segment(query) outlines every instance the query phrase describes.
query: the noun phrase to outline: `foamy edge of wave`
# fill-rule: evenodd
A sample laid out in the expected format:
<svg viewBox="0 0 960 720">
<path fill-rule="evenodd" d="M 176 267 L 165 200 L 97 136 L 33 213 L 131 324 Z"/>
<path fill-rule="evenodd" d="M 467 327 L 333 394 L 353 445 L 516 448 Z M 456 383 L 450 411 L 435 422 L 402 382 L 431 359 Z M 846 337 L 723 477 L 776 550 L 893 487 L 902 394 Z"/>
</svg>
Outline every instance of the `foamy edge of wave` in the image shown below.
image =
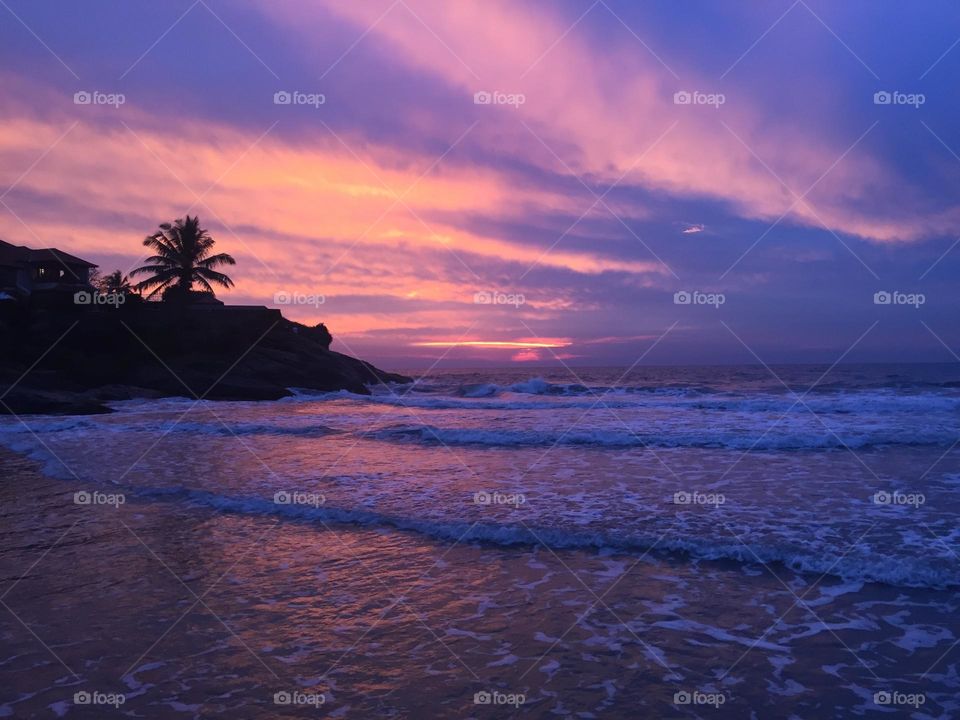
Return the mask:
<svg viewBox="0 0 960 720">
<path fill-rule="evenodd" d="M 874 582 L 893 586 L 938 589 L 960 586 L 960 576 L 949 574 L 934 567 L 919 564 L 916 558 L 893 559 L 886 556 L 870 559 L 806 553 L 769 546 L 734 543 L 719 544 L 711 541 L 682 538 L 619 536 L 599 532 L 585 533 L 553 528 L 534 528 L 465 521 L 443 522 L 327 506 L 317 507 L 278 504 L 269 499 L 254 497 L 236 497 L 185 488 L 146 488 L 113 483 L 108 486 L 122 491 L 130 497 L 166 501 L 182 500 L 188 504 L 241 515 L 280 516 L 296 520 L 340 524 L 369 528 L 391 528 L 442 541 L 487 543 L 504 547 L 539 545 L 565 550 L 610 550 L 627 553 L 681 555 L 695 560 L 732 561 L 748 565 L 779 564 L 796 572 L 833 576 L 847 581 Z M 72 472 L 62 467 L 56 458 L 26 442 L 5 444 L 8 448 L 38 461 L 48 476 L 67 481 L 76 479 Z"/>
<path fill-rule="evenodd" d="M 708 540 L 635 536 L 616 537 L 607 533 L 581 533 L 552 528 L 536 528 L 464 521 L 445 522 L 389 515 L 367 510 L 354 510 L 329 506 L 317 507 L 276 504 L 268 499 L 225 496 L 205 491 L 176 488 L 132 488 L 130 494 L 148 499 L 183 500 L 190 504 L 243 515 L 278 515 L 296 520 L 342 524 L 370 528 L 386 528 L 415 533 L 435 540 L 491 544 L 503 547 L 543 545 L 553 549 L 572 550 L 610 550 L 628 553 L 682 555 L 696 560 L 733 561 L 749 565 L 779 564 L 796 572 L 832 576 L 848 581 L 875 582 L 893 586 L 941 589 L 960 585 L 960 576 L 949 574 L 935 567 L 918 564 L 916 558 L 857 558 L 846 555 L 826 556 L 767 546 L 736 543 L 719 544 Z"/>
<path fill-rule="evenodd" d="M 828 450 L 848 448 L 865 448 L 896 445 L 921 446 L 951 444 L 955 438 L 951 433 L 935 431 L 908 437 L 898 428 L 891 428 L 888 433 L 876 432 L 859 435 L 818 433 L 795 433 L 780 435 L 767 434 L 757 439 L 752 434 L 699 431 L 692 433 L 668 430 L 660 433 L 636 432 L 629 430 L 573 430 L 563 431 L 517 430 L 488 430 L 480 428 L 444 428 L 431 425 L 402 424 L 365 432 L 366 437 L 385 441 L 460 446 L 516 447 L 529 446 L 589 446 L 616 447 L 701 448 L 747 450 Z"/>
</svg>

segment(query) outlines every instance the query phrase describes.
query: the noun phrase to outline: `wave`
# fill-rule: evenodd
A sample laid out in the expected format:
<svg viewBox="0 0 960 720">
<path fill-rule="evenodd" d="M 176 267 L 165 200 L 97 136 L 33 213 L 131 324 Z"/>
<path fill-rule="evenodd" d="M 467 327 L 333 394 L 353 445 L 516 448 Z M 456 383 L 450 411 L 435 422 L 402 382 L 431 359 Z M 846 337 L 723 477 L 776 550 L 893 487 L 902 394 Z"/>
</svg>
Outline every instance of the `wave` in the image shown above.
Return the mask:
<svg viewBox="0 0 960 720">
<path fill-rule="evenodd" d="M 507 393 L 568 397 L 589 396 L 596 398 L 613 395 L 636 395 L 673 396 L 681 397 L 714 394 L 717 390 L 702 385 L 684 384 L 650 385 L 621 385 L 613 386 L 599 385 L 589 386 L 579 383 L 552 383 L 541 377 L 535 377 L 505 385 L 498 385 L 494 383 L 485 383 L 470 385 L 461 385 L 457 387 L 456 394 L 466 397 L 485 397 Z M 414 385 L 413 390 L 420 389 Z"/>
<path fill-rule="evenodd" d="M 463 383 L 452 383 L 417 381 L 413 383 L 390 385 L 389 395 L 406 398 L 417 395 L 445 395 L 453 397 L 478 398 L 494 397 L 507 393 L 528 395 L 563 396 L 567 397 L 642 394 L 672 396 L 711 394 L 718 391 L 705 386 L 688 384 L 662 385 L 619 385 L 615 386 L 597 385 L 588 386 L 578 383 L 552 383 L 539 376 L 504 385 L 491 382 Z M 374 389 L 373 396 L 359 395 L 346 391 L 312 391 L 307 388 L 289 388 L 296 398 L 302 400 L 311 400 L 327 398 L 350 397 L 359 399 L 383 397 L 386 393 L 378 387 Z"/>
<path fill-rule="evenodd" d="M 187 434 L 213 436 L 244 436 L 269 435 L 319 437 L 340 433 L 344 431 L 321 424 L 294 425 L 275 423 L 235 422 L 225 416 L 222 422 L 215 420 L 208 422 L 187 421 L 179 422 L 175 419 L 167 421 L 121 422 L 124 416 L 114 415 L 107 421 L 82 417 L 39 419 L 31 419 L 30 424 L 10 424 L 0 430 L 4 435 L 17 436 L 33 436 L 40 433 L 69 433 L 82 434 L 88 431 L 115 433 L 141 432 L 159 435 L 174 434 Z"/>
<path fill-rule="evenodd" d="M 374 528 L 389 528 L 416 533 L 440 541 L 484 543 L 503 547 L 545 545 L 552 549 L 610 550 L 627 553 L 677 555 L 697 560 L 730 561 L 751 565 L 759 563 L 779 564 L 797 572 L 832 575 L 843 579 L 907 587 L 942 588 L 960 585 L 960 576 L 941 565 L 927 564 L 916 558 L 896 558 L 885 556 L 857 557 L 853 554 L 839 554 L 759 544 L 719 543 L 713 540 L 684 537 L 670 538 L 603 532 L 580 532 L 562 529 L 462 521 L 445 521 L 389 515 L 373 511 L 321 506 L 278 504 L 269 499 L 227 496 L 205 491 L 176 488 L 133 488 L 131 494 L 147 499 L 183 501 L 191 505 L 245 515 L 266 515 L 322 524 L 332 523 Z"/>
<path fill-rule="evenodd" d="M 625 424 L 602 428 L 530 429 L 473 427 L 445 427 L 431 424 L 405 423 L 358 431 L 357 435 L 369 440 L 436 446 L 473 446 L 494 448 L 571 446 L 619 448 L 649 447 L 771 451 L 859 449 L 893 446 L 935 446 L 953 444 L 957 433 L 950 424 L 906 428 L 901 425 L 875 425 L 869 429 L 847 426 L 833 428 L 833 434 L 812 420 L 809 428 L 791 430 L 787 423 L 771 433 L 769 418 L 762 422 L 715 424 L 650 422 L 635 431 Z M 32 446 L 34 434 L 71 434 L 75 437 L 101 433 L 142 433 L 156 435 L 187 435 L 217 437 L 254 436 L 319 438 L 354 432 L 311 422 L 308 415 L 298 424 L 263 422 L 176 421 L 121 422 L 121 416 L 110 416 L 113 420 L 106 422 L 88 418 L 48 419 L 32 422 L 30 427 L 9 424 L 0 431 L 6 445 L 18 445 L 17 439 L 27 440 L 27 446 Z"/>
<path fill-rule="evenodd" d="M 430 445 L 473 445 L 494 447 L 545 446 L 651 447 L 668 448 L 684 447 L 747 450 L 787 450 L 861 448 L 897 445 L 906 446 L 924 446 L 950 444 L 955 440 L 955 434 L 946 430 L 915 431 L 912 435 L 905 434 L 902 428 L 892 428 L 853 435 L 846 431 L 838 431 L 839 437 L 817 428 L 814 432 L 760 435 L 767 427 L 759 428 L 755 434 L 741 430 L 699 429 L 695 432 L 673 431 L 654 433 L 643 431 L 600 429 L 578 429 L 566 431 L 540 430 L 491 430 L 479 428 L 448 428 L 419 424 L 401 424 L 367 432 L 365 436 L 386 441 L 419 443 Z"/>
<path fill-rule="evenodd" d="M 643 386 L 615 388 L 552 384 L 537 377 L 523 382 L 505 386 L 483 383 L 447 387 L 443 393 L 436 386 L 424 391 L 409 387 L 403 392 L 380 393 L 360 395 L 345 391 L 311 394 L 300 391 L 296 399 L 300 401 L 342 400 L 422 409 L 505 410 L 546 410 L 572 408 L 681 410 L 710 412 L 804 414 L 812 411 L 822 414 L 852 415 L 913 413 L 926 415 L 932 412 L 960 414 L 960 396 L 953 392 L 902 393 L 888 390 L 848 391 L 804 395 L 785 392 L 748 394 L 715 391 L 700 387 L 651 387 Z"/>
<path fill-rule="evenodd" d="M 171 428 L 173 433 L 191 433 L 207 435 L 224 436 L 271 435 L 289 436 L 318 437 L 341 433 L 343 431 L 323 425 L 308 425 L 298 426 L 261 423 L 242 423 L 230 422 L 225 420 L 224 423 L 179 423 Z"/>
<path fill-rule="evenodd" d="M 614 409 L 643 408 L 645 403 L 607 396 L 587 397 L 579 399 L 573 397 L 552 399 L 532 399 L 502 396 L 483 388 L 474 388 L 470 387 L 463 396 L 419 396 L 384 394 L 367 396 L 354 394 L 347 391 L 311 396 L 301 396 L 299 400 L 347 400 L 365 404 L 377 404 L 431 410 L 455 409 L 466 410 L 537 410 L 589 408 L 593 407 Z"/>
<path fill-rule="evenodd" d="M 941 588 L 960 586 L 960 573 L 954 565 L 937 561 L 935 557 L 896 557 L 863 548 L 872 555 L 865 557 L 816 546 L 798 547 L 786 544 L 725 542 L 685 535 L 675 537 L 610 530 L 589 531 L 552 527 L 539 527 L 534 524 L 516 525 L 388 514 L 366 509 L 276 503 L 271 498 L 227 495 L 209 491 L 177 487 L 145 487 L 127 483 L 109 482 L 105 487 L 145 501 L 181 502 L 194 507 L 244 515 L 264 516 L 323 525 L 337 524 L 376 529 L 391 529 L 415 533 L 437 541 L 485 543 L 502 547 L 542 545 L 558 550 L 604 550 L 643 555 L 649 553 L 697 560 L 728 561 L 751 565 L 759 563 L 778 564 L 797 572 L 832 575 L 844 579 L 906 587 Z M 24 437 L 15 442 L 8 436 L 3 444 L 40 463 L 46 475 L 74 484 L 78 477 L 45 449 Z"/>
</svg>

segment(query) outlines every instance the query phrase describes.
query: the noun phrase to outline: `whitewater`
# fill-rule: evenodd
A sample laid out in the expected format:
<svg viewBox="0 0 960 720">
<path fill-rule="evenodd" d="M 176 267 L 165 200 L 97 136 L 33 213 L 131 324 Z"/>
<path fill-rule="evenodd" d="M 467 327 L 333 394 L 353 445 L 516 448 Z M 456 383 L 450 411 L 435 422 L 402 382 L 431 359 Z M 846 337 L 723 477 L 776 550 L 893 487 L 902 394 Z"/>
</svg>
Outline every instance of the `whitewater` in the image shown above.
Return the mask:
<svg viewBox="0 0 960 720">
<path fill-rule="evenodd" d="M 552 676 L 550 661 L 537 659 L 554 641 L 565 650 L 566 661 L 602 685 L 608 677 L 591 659 L 642 639 L 630 661 L 643 666 L 648 690 L 674 676 L 688 678 L 676 687 L 728 693 L 732 713 L 738 696 L 753 709 L 760 700 L 721 671 L 750 649 L 742 668 L 773 667 L 772 694 L 804 716 L 804 693 L 830 676 L 844 706 L 872 710 L 872 688 L 899 687 L 924 678 L 931 702 L 947 713 L 958 710 L 956 659 L 938 659 L 960 635 L 955 592 L 960 583 L 960 382 L 953 366 L 742 367 L 728 368 L 616 368 L 434 371 L 409 384 L 373 387 L 370 394 L 293 392 L 276 402 L 211 403 L 182 398 L 117 402 L 111 415 L 0 420 L 0 445 L 30 460 L 68 500 L 75 493 L 113 493 L 126 498 L 120 517 L 193 518 L 233 537 L 251 539 L 265 526 L 297 546 L 316 548 L 315 573 L 334 538 L 361 548 L 368 563 L 337 577 L 346 596 L 356 597 L 364 574 L 376 573 L 392 552 L 388 576 L 416 556 L 449 579 L 445 597 L 459 607 L 458 579 L 472 577 L 480 558 L 490 566 L 485 580 L 469 587 L 469 613 L 480 626 L 514 613 L 519 603 L 538 619 L 536 631 L 510 640 L 451 621 L 440 634 L 493 663 L 527 663 L 533 677 Z M 593 602 L 609 589 L 610 616 L 602 629 L 583 621 L 566 641 L 558 608 Z M 259 576 L 249 581 L 271 606 L 285 596 Z M 326 591 L 301 577 L 298 597 L 318 598 Z M 588 714 L 606 706 L 602 691 L 581 709 Z M 522 688 L 538 697 L 527 673 Z M 838 636 L 848 645 L 825 649 Z"/>
</svg>

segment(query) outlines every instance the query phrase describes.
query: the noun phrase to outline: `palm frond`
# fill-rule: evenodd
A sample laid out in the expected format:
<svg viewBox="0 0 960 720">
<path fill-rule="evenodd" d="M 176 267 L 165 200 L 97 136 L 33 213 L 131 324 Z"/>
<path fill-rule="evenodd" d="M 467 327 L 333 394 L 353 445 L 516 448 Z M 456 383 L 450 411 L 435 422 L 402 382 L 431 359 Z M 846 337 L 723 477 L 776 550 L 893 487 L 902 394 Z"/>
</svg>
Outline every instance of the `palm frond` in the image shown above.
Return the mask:
<svg viewBox="0 0 960 720">
<path fill-rule="evenodd" d="M 213 282 L 227 288 L 231 288 L 234 284 L 231 278 L 225 274 L 205 268 L 197 268 L 195 277 L 198 281 L 202 279 Z"/>
<path fill-rule="evenodd" d="M 227 288 L 234 287 L 231 277 L 212 269 L 219 266 L 236 264 L 235 258 L 226 253 L 210 254 L 216 242 L 200 224 L 199 217 L 187 215 L 170 223 L 160 223 L 158 231 L 144 239 L 143 245 L 156 253 L 146 259 L 143 264 L 130 272 L 130 276 L 151 275 L 134 286 L 139 290 L 154 288 L 148 298 L 176 283 L 185 291 L 189 291 L 195 284 L 207 292 L 213 293 L 212 283 Z"/>
<path fill-rule="evenodd" d="M 198 267 L 211 268 L 221 265 L 235 265 L 236 263 L 235 259 L 227 253 L 220 253 L 218 254 L 207 257 L 197 263 Z"/>
</svg>

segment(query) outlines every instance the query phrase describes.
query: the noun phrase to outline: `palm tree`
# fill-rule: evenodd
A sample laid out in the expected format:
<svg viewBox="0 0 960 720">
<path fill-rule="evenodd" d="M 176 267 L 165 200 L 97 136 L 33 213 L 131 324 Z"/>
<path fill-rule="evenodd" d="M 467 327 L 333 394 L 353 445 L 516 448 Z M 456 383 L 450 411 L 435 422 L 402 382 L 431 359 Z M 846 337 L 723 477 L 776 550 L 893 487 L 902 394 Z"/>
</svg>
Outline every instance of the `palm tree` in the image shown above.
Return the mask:
<svg viewBox="0 0 960 720">
<path fill-rule="evenodd" d="M 97 285 L 101 292 L 108 294 L 120 294 L 129 295 L 135 291 L 128 277 L 124 275 L 119 269 L 114 272 L 100 278 Z"/>
<path fill-rule="evenodd" d="M 164 298 L 168 297 L 167 291 L 181 297 L 188 297 L 195 283 L 212 295 L 214 291 L 211 282 L 229 289 L 234 285 L 230 277 L 213 269 L 218 266 L 235 264 L 235 259 L 226 253 L 210 254 L 215 242 L 206 230 L 201 228 L 197 216 L 187 217 L 178 219 L 172 224 L 164 223 L 159 226 L 160 230 L 143 241 L 144 245 L 154 250 L 156 254 L 148 258 L 144 265 L 133 270 L 131 276 L 146 274 L 153 275 L 135 285 L 137 290 L 153 288 L 147 297 L 152 297 L 159 292 L 164 292 Z"/>
</svg>

